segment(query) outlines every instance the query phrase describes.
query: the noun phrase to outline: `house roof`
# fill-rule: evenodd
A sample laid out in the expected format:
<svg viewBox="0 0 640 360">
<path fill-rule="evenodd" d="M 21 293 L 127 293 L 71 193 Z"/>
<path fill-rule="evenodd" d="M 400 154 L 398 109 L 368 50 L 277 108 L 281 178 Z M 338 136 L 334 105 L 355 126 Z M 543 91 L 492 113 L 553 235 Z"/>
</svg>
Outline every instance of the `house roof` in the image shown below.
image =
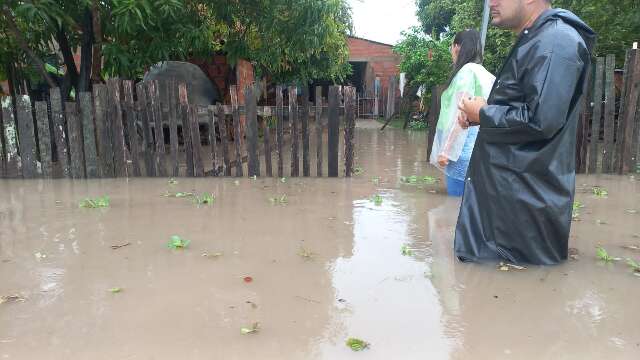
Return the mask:
<svg viewBox="0 0 640 360">
<path fill-rule="evenodd" d="M 380 42 L 363 38 L 355 36 L 348 36 L 349 38 L 356 39 L 369 42 L 374 44 L 386 46 L 390 47 L 394 47 L 394 45 Z"/>
</svg>

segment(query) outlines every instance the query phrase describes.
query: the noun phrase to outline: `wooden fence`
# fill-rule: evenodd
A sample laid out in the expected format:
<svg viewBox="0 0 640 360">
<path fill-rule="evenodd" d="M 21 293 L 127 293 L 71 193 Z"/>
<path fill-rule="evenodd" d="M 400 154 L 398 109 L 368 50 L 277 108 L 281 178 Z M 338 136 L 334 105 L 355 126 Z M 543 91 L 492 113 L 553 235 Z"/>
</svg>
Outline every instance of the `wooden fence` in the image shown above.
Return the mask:
<svg viewBox="0 0 640 360">
<path fill-rule="evenodd" d="M 352 176 L 356 103 L 355 88 L 335 86 L 329 88 L 328 104 L 323 104 L 321 88 L 316 88 L 315 105 L 311 106 L 307 87 L 302 89 L 299 103 L 297 87 L 288 87 L 288 109 L 284 105 L 285 93 L 281 85 L 276 88 L 276 106 L 257 106 L 256 88 L 244 88 L 245 105 L 238 104 L 238 88 L 231 86 L 231 104 L 204 106 L 189 104 L 188 85 L 171 81 L 159 83 L 155 81 L 135 84 L 131 81 L 112 79 L 105 85 L 94 85 L 92 93 L 79 93 L 76 102 L 62 102 L 59 88 L 51 89 L 49 100 L 32 103 L 28 96 L 2 97 L 0 173 L 5 178 L 49 178 L 53 177 L 82 178 L 99 178 L 145 176 L 244 176 L 260 176 L 263 168 L 267 177 L 300 176 L 300 162 L 303 176 L 311 176 L 312 153 L 310 148 L 312 131 L 315 137 L 315 176 L 339 176 L 339 151 L 341 118 L 344 118 L 344 176 Z M 289 173 L 285 174 L 285 154 L 290 151 Z M 326 149 L 322 138 L 326 129 L 328 133 Z M 275 174 L 273 170 L 273 153 L 277 156 Z M 203 118 L 208 131 L 201 133 Z M 328 115 L 328 121 L 323 121 L 323 113 Z M 322 161 L 326 152 L 327 164 Z M 314 117 L 315 127 L 311 127 Z"/>
<path fill-rule="evenodd" d="M 615 56 L 611 55 L 594 59 L 590 78 L 587 82 L 587 92 L 583 99 L 582 110 L 578 121 L 576 149 L 576 172 L 589 174 L 608 173 L 626 174 L 640 171 L 640 51 L 636 49 L 628 50 L 623 72 L 616 85 Z M 427 154 L 430 154 L 439 114 L 441 93 L 445 90 L 442 85 L 432 88 L 432 98 L 428 120 L 428 129 Z"/>
</svg>

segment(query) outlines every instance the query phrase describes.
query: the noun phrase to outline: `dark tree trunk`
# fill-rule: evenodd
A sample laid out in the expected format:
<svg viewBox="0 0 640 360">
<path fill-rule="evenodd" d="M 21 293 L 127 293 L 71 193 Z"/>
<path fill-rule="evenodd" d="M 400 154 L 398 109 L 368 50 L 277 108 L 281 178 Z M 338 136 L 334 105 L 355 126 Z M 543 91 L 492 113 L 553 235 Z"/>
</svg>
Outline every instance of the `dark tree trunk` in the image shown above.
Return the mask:
<svg viewBox="0 0 640 360">
<path fill-rule="evenodd" d="M 62 54 L 66 68 L 66 72 L 62 87 L 62 96 L 65 101 L 69 99 L 69 93 L 72 87 L 78 89 L 78 80 L 79 76 L 77 70 L 76 64 L 73 56 L 73 52 L 69 44 L 66 33 L 63 27 L 60 27 L 55 35 Z"/>
<path fill-rule="evenodd" d="M 91 79 L 92 83 L 102 83 L 103 81 L 101 74 L 102 58 L 102 33 L 100 13 L 99 4 L 99 0 L 92 0 L 91 13 L 92 29 L 93 39 L 93 54 L 91 75 Z"/>
<path fill-rule="evenodd" d="M 93 29 L 92 24 L 92 15 L 90 9 L 87 8 L 84 14 L 82 26 L 81 53 L 81 62 L 80 73 L 78 83 L 78 92 L 85 92 L 90 91 L 90 82 L 92 66 Z"/>
</svg>

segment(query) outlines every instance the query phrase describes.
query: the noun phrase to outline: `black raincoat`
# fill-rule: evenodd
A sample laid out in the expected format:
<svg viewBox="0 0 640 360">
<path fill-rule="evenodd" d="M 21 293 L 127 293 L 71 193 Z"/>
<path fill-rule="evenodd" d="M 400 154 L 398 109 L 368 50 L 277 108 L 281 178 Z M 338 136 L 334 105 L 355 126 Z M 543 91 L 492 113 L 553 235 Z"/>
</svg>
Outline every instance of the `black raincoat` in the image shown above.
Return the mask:
<svg viewBox="0 0 640 360">
<path fill-rule="evenodd" d="M 480 128 L 468 170 L 465 189 L 455 235 L 455 254 L 461 261 L 507 261 L 513 263 L 556 264 L 567 258 L 575 185 L 575 156 L 577 123 L 595 36 L 594 32 L 576 16 L 567 10 L 551 9 L 544 12 L 531 27 L 522 32 L 498 76 L 485 107 L 480 111 Z"/>
</svg>

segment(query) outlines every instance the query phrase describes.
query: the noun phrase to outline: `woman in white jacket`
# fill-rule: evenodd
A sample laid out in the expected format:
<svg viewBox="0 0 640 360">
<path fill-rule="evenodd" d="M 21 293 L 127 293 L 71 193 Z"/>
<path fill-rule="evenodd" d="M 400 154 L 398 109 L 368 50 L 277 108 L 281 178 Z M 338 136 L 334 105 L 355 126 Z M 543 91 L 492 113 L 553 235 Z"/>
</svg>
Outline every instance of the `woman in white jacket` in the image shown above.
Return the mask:
<svg viewBox="0 0 640 360">
<path fill-rule="evenodd" d="M 459 111 L 458 104 L 463 97 L 482 97 L 487 99 L 496 78 L 481 65 L 483 59 L 480 35 L 477 30 L 465 30 L 456 34 L 451 47 L 451 53 L 453 61 L 453 70 L 449 80 L 448 86 L 441 96 L 441 106 L 430 162 L 445 173 L 447 182 L 447 191 L 450 196 L 462 196 L 464 189 L 464 180 L 478 132 L 478 127 L 462 128 L 458 122 Z"/>
</svg>

